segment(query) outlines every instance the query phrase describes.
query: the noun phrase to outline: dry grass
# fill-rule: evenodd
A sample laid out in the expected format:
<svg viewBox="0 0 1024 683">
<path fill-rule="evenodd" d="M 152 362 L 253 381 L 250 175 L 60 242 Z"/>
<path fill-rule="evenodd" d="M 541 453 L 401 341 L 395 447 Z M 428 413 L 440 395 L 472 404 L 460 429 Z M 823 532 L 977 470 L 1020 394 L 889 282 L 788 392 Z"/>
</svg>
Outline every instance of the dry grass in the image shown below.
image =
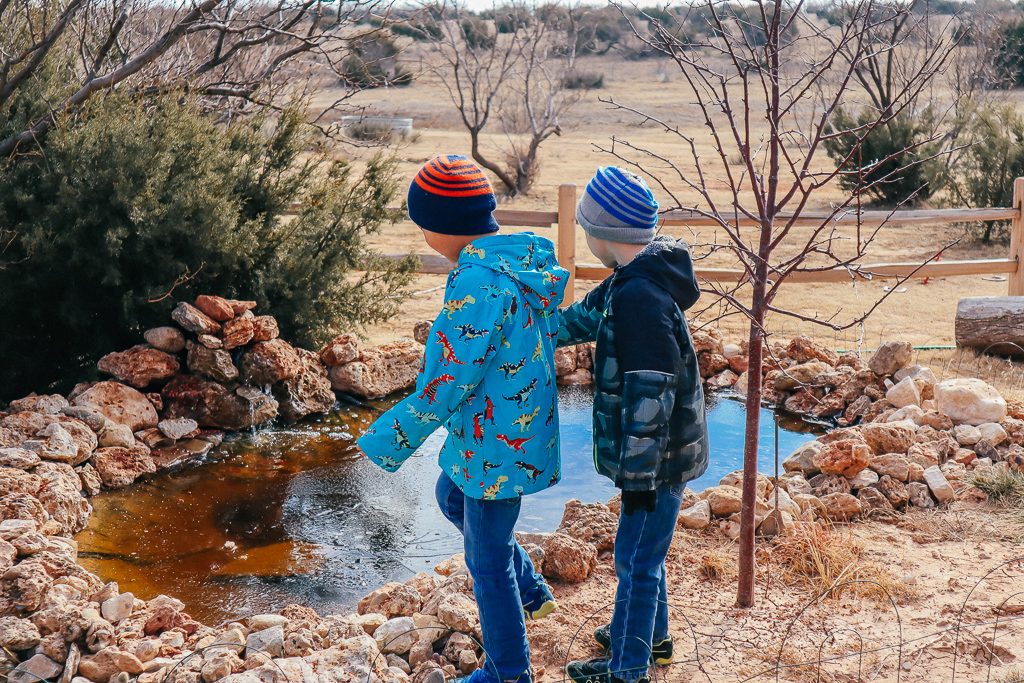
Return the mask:
<svg viewBox="0 0 1024 683">
<path fill-rule="evenodd" d="M 770 548 L 771 558 L 784 583 L 804 589 L 811 595 L 826 593 L 825 598 L 832 599 L 850 595 L 867 598 L 880 602 L 887 602 L 890 597 L 898 602 L 905 602 L 916 598 L 916 590 L 894 575 L 884 566 L 866 559 L 864 545 L 848 530 L 821 523 L 808 522 L 795 525 L 792 531 L 777 538 Z"/>
<path fill-rule="evenodd" d="M 993 679 L 994 683 L 1024 683 L 1024 669 L 1018 668 L 1014 668 Z"/>
<path fill-rule="evenodd" d="M 734 572 L 735 564 L 735 552 L 729 552 L 725 549 L 713 549 L 703 555 L 701 558 L 698 570 L 700 575 L 707 580 L 713 581 L 731 576 Z"/>
</svg>

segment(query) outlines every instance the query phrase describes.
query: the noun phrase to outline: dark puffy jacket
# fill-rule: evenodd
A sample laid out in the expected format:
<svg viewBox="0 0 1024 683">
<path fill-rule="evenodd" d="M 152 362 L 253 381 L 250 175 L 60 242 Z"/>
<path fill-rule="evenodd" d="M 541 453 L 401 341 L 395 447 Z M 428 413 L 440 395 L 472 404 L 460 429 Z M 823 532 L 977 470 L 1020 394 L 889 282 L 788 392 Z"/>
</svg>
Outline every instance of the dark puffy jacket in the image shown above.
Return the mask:
<svg viewBox="0 0 1024 683">
<path fill-rule="evenodd" d="M 557 343 L 561 346 L 596 340 L 594 419 L 594 466 L 623 490 L 640 491 L 652 490 L 663 484 L 680 484 L 701 476 L 708 466 L 708 446 L 703 393 L 696 355 L 684 313 L 698 300 L 699 292 L 689 251 L 685 243 L 659 236 L 630 263 L 621 267 L 582 300 L 563 311 Z"/>
</svg>

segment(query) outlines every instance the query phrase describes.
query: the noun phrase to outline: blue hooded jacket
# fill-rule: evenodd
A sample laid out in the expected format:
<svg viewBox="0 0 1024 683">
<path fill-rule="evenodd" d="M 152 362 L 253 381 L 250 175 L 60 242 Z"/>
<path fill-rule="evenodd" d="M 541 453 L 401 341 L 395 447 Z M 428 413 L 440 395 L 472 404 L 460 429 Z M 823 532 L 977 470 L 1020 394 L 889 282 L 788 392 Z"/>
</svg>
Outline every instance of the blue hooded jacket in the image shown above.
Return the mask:
<svg viewBox="0 0 1024 683">
<path fill-rule="evenodd" d="M 483 237 L 464 248 L 448 278 L 444 306 L 430 331 L 425 358 L 414 392 L 378 419 L 357 443 L 369 458 L 384 469 L 395 472 L 441 424 L 450 432 L 438 457 L 441 468 L 467 496 L 479 499 L 506 499 L 541 491 L 557 483 L 561 474 L 554 355 L 561 303 L 568 273 L 556 263 L 552 241 L 529 233 Z"/>
</svg>

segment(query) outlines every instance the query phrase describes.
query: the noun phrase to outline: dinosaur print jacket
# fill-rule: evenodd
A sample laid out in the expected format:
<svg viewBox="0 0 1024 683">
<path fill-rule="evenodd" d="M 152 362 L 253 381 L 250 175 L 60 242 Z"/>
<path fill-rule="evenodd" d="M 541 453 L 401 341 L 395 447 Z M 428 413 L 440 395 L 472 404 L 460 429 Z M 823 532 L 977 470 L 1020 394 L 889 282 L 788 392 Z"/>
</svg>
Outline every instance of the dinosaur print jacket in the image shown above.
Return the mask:
<svg viewBox="0 0 1024 683">
<path fill-rule="evenodd" d="M 559 482 L 560 462 L 554 355 L 560 305 L 568 273 L 556 264 L 551 241 L 528 233 L 482 237 L 464 248 L 447 281 L 444 307 L 431 328 L 424 363 L 414 392 L 378 419 L 357 443 L 375 464 L 395 472 L 438 427 L 443 426 L 449 431 L 439 457 L 439 465 L 466 495 L 478 499 L 503 499 L 538 492 Z"/>
</svg>

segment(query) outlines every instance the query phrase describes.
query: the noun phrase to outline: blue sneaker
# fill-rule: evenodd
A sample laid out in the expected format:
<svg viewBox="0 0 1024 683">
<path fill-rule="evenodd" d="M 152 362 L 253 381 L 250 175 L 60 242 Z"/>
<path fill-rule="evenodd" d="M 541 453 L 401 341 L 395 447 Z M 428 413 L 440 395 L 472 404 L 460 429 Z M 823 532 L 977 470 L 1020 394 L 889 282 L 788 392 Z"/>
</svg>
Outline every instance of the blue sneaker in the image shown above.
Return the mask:
<svg viewBox="0 0 1024 683">
<path fill-rule="evenodd" d="M 547 616 L 556 610 L 558 606 L 549 586 L 545 582 L 540 582 L 532 589 L 522 596 L 524 613 L 527 620 L 538 620 Z"/>
<path fill-rule="evenodd" d="M 468 676 L 453 679 L 450 683 L 498 683 L 493 671 L 488 671 L 484 668 L 476 670 Z M 503 681 L 502 683 L 532 683 L 532 677 L 531 672 L 527 671 L 516 678 Z"/>
</svg>

